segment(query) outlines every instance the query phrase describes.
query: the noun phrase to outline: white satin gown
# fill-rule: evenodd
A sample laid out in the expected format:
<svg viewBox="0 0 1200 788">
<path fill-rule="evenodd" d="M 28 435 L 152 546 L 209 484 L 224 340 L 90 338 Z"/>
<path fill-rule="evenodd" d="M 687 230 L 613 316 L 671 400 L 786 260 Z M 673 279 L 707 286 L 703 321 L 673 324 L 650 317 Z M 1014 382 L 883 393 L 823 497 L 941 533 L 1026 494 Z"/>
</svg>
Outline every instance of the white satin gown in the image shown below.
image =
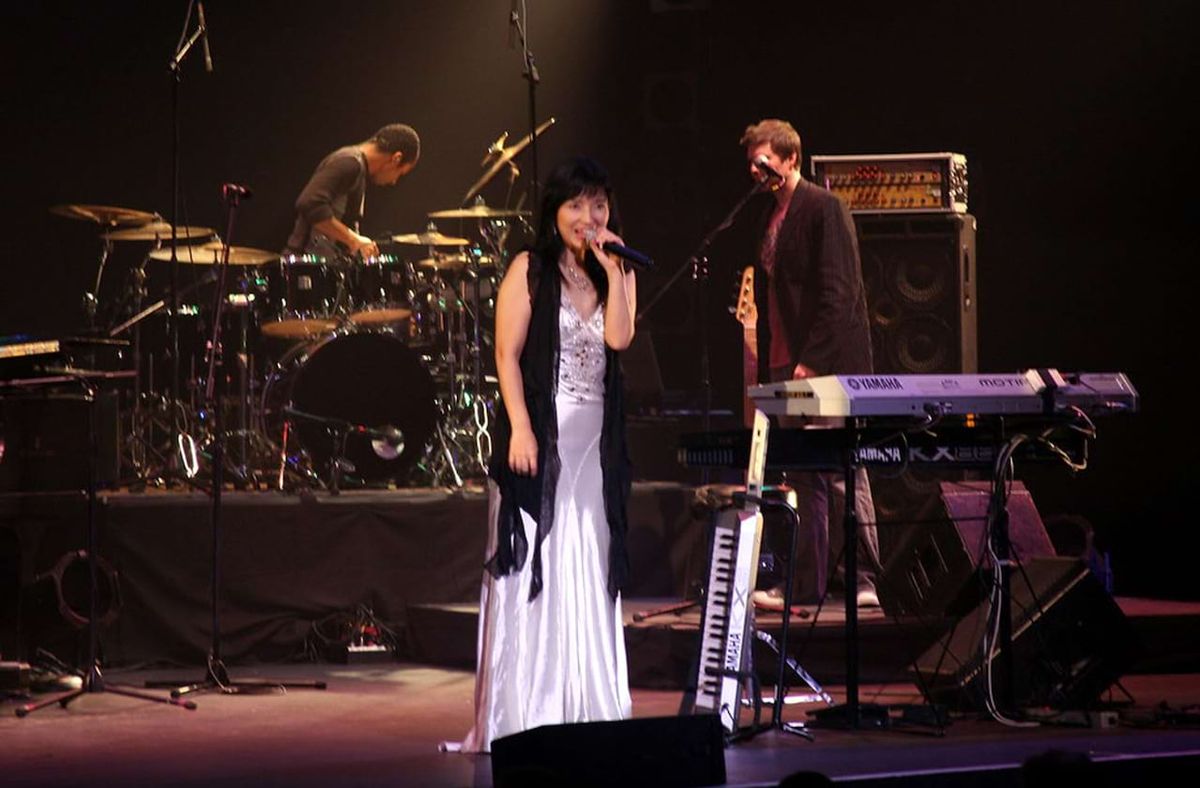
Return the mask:
<svg viewBox="0 0 1200 788">
<path fill-rule="evenodd" d="M 620 599 L 614 600 L 607 592 L 610 534 L 605 514 L 600 456 L 603 413 L 605 358 L 603 306 L 587 319 L 581 317 L 564 290 L 559 318 L 560 354 L 556 400 L 561 471 L 556 490 L 554 523 L 542 546 L 543 589 L 535 600 L 529 601 L 532 556 L 537 524 L 522 510 L 521 515 L 531 553 L 522 569 L 496 579 L 484 571 L 478 636 L 474 726 L 460 747 L 464 752 L 488 752 L 494 739 L 542 725 L 621 719 L 632 716 Z M 490 483 L 488 558 L 495 550 L 499 496 L 497 487 Z"/>
</svg>

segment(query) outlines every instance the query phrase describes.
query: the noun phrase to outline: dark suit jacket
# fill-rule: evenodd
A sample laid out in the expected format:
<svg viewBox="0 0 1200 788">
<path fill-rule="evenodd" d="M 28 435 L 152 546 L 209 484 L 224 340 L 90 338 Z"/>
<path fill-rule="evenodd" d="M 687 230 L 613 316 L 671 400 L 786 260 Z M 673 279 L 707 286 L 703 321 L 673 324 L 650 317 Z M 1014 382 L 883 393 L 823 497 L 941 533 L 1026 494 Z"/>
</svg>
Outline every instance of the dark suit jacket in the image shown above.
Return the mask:
<svg viewBox="0 0 1200 788">
<path fill-rule="evenodd" d="M 854 226 L 847 208 L 830 192 L 802 179 L 790 202 L 777 239 L 774 275 L 771 281 L 787 333 L 783 338 L 792 364 L 803 363 L 819 375 L 873 373 L 871 342 L 865 293 Z M 758 318 L 759 380 L 765 382 L 769 375 L 771 332 L 768 322 L 767 277 L 760 269 L 755 276 Z M 764 201 L 757 237 L 760 245 L 776 201 L 772 198 Z M 756 265 L 760 265 L 761 254 L 755 254 Z"/>
</svg>

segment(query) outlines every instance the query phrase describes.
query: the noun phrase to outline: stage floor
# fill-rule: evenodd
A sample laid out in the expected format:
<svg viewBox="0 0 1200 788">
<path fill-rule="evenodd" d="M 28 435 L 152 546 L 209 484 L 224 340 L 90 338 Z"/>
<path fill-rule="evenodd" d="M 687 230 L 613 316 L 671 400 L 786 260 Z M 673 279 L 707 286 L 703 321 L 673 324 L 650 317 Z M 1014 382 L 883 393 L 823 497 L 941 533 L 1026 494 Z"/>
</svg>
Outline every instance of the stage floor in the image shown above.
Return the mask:
<svg viewBox="0 0 1200 788">
<path fill-rule="evenodd" d="M 0 702 L 0 757 L 6 786 L 126 785 L 227 786 L 293 785 L 428 786 L 492 786 L 490 757 L 438 752 L 438 743 L 463 736 L 471 722 L 473 677 L 468 671 L 394 663 L 371 666 L 307 664 L 230 668 L 234 678 L 324 679 L 328 690 L 292 690 L 283 694 L 240 696 L 197 694 L 195 712 L 106 693 L 85 695 L 63 711 L 56 703 L 21 720 L 14 715 L 15 701 Z M 775 785 L 786 775 L 802 770 L 820 771 L 838 781 L 874 784 L 953 784 L 956 776 L 975 785 L 1015 784 L 1015 769 L 1026 757 L 1052 748 L 1089 754 L 1094 760 L 1113 760 L 1150 766 L 1165 763 L 1166 756 L 1200 757 L 1200 675 L 1129 676 L 1124 683 L 1137 705 L 1121 712 L 1118 726 L 1103 730 L 1050 726 L 1019 730 L 988 721 L 957 718 L 940 736 L 931 729 L 910 727 L 861 732 L 815 729 L 813 741 L 774 731 L 726 748 L 727 786 Z M 634 690 L 635 717 L 674 715 L 681 695 L 673 691 Z M 865 685 L 861 700 L 890 704 L 920 700 L 912 686 Z M 139 685 L 149 677 L 200 677 L 200 669 L 110 672 L 107 681 Z M 816 704 L 788 706 L 786 717 L 795 721 Z M 1165 709 L 1185 713 L 1168 724 Z"/>
</svg>

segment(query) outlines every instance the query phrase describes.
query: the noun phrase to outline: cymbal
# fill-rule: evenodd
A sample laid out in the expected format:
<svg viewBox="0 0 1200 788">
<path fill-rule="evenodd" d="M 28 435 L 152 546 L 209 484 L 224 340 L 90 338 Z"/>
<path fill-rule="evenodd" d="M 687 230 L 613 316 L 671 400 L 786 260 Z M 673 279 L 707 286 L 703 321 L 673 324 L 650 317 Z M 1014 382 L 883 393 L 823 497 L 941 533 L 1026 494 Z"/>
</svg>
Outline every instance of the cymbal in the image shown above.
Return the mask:
<svg viewBox="0 0 1200 788">
<path fill-rule="evenodd" d="M 391 240 L 396 243 L 403 244 L 434 246 L 464 246 L 470 243 L 468 239 L 447 236 L 435 231 L 426 231 L 428 232 L 405 234 L 392 236 Z"/>
<path fill-rule="evenodd" d="M 216 241 L 203 244 L 176 246 L 176 256 L 180 264 L 210 265 L 221 261 L 223 243 Z M 248 247 L 231 246 L 230 250 L 229 265 L 258 265 L 278 259 L 279 255 L 269 251 Z M 162 261 L 171 261 L 171 247 L 151 250 L 148 256 L 152 259 Z"/>
<path fill-rule="evenodd" d="M 111 231 L 103 234 L 102 237 L 108 240 L 127 241 L 152 241 L 170 239 L 172 235 L 171 224 L 164 222 L 155 222 L 141 226 Z M 179 226 L 175 228 L 176 238 L 191 239 L 213 236 L 216 232 L 210 228 L 194 226 Z"/>
<path fill-rule="evenodd" d="M 89 221 L 98 224 L 112 226 L 131 226 L 147 224 L 161 219 L 157 214 L 149 212 L 115 206 L 84 204 L 64 204 L 51 207 L 50 212 L 55 215 L 73 219 Z"/>
<path fill-rule="evenodd" d="M 502 209 L 496 209 L 481 205 L 467 208 L 450 209 L 428 213 L 429 218 L 480 218 L 484 219 L 497 218 L 510 218 L 530 215 L 530 211 L 526 210 Z"/>
<path fill-rule="evenodd" d="M 557 121 L 552 117 L 537 127 L 534 131 L 512 146 L 501 151 L 490 167 L 468 191 L 461 202 L 467 203 L 480 192 L 494 176 L 531 142 L 535 136 L 539 135 Z"/>
<path fill-rule="evenodd" d="M 446 255 L 417 260 L 416 267 L 444 271 L 461 271 L 469 266 L 469 258 L 465 255 Z M 477 266 L 482 269 L 494 267 L 494 262 L 491 258 L 486 257 L 478 259 Z"/>
</svg>

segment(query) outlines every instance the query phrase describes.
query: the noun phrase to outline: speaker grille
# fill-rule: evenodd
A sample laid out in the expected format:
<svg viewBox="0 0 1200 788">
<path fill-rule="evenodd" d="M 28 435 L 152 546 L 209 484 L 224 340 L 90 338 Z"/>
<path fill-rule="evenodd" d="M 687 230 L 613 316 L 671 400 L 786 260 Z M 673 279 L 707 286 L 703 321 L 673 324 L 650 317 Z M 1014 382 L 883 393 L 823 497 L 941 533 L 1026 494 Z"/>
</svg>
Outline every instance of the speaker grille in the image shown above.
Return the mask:
<svg viewBox="0 0 1200 788">
<path fill-rule="evenodd" d="M 859 215 L 855 218 L 871 322 L 876 373 L 921 374 L 941 372 L 973 372 L 977 370 L 975 275 L 975 220 L 969 215 L 930 214 L 903 217 Z"/>
</svg>

